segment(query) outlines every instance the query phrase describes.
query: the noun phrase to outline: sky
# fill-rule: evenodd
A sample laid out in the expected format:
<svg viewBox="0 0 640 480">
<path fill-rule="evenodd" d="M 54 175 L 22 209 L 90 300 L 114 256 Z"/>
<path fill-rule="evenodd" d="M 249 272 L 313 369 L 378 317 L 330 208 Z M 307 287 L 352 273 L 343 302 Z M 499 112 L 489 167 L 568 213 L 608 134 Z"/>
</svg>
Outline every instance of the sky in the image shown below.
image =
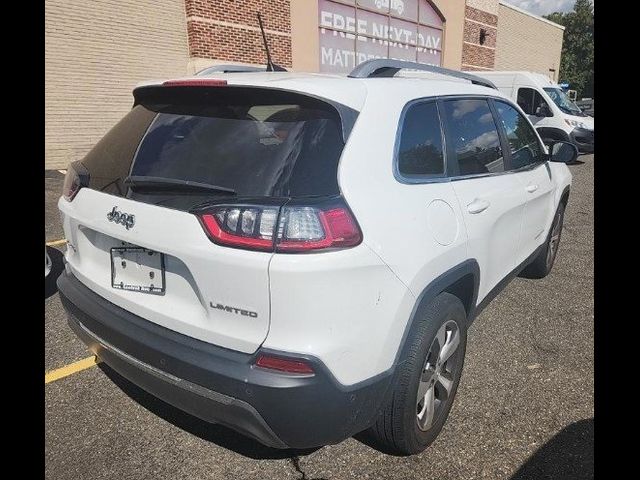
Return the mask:
<svg viewBox="0 0 640 480">
<path fill-rule="evenodd" d="M 509 3 L 539 16 L 546 15 L 553 12 L 565 12 L 572 11 L 575 0 L 505 0 Z"/>
</svg>

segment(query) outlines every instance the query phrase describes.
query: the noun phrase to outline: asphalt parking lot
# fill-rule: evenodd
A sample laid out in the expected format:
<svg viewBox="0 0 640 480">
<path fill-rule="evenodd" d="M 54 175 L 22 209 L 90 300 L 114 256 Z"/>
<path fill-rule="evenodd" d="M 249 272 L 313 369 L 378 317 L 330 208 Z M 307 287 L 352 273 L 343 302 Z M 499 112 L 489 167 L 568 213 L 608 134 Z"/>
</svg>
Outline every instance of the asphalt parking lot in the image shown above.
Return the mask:
<svg viewBox="0 0 640 480">
<path fill-rule="evenodd" d="M 574 177 L 560 249 L 552 274 L 543 280 L 515 279 L 490 305 L 470 328 L 464 373 L 450 417 L 437 441 L 422 454 L 406 458 L 385 455 L 354 438 L 312 451 L 282 451 L 270 449 L 223 427 L 204 423 L 178 411 L 133 386 L 103 365 L 93 366 L 45 384 L 46 426 L 45 453 L 47 479 L 256 479 L 473 479 L 593 479 L 594 354 L 593 279 L 593 185 L 594 155 L 580 156 L 580 163 L 570 167 Z M 57 293 L 51 288 L 45 295 L 45 371 L 50 372 L 90 356 L 87 350 L 69 329 Z M 64 238 L 56 206 L 62 183 L 62 175 L 53 171 L 46 173 L 46 238 L 48 242 Z M 54 252 L 54 266 L 62 259 Z"/>
</svg>

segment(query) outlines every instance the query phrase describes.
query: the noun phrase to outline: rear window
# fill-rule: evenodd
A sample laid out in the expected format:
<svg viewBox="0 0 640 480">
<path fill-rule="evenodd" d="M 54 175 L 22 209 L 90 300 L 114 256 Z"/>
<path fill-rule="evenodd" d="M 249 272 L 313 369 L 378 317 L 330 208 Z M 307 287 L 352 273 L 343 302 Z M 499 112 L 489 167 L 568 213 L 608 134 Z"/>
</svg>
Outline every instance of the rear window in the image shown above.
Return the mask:
<svg viewBox="0 0 640 480">
<path fill-rule="evenodd" d="M 328 103 L 303 95 L 276 90 L 240 88 L 158 88 L 151 94 L 147 94 L 137 106 L 96 145 L 83 161 L 91 176 L 92 187 L 123 196 L 126 189 L 122 181 L 129 175 L 137 177 L 156 177 L 197 182 L 233 190 L 239 196 L 277 196 L 292 197 L 330 195 L 338 194 L 337 165 L 344 145 L 340 116 L 334 107 Z"/>
</svg>

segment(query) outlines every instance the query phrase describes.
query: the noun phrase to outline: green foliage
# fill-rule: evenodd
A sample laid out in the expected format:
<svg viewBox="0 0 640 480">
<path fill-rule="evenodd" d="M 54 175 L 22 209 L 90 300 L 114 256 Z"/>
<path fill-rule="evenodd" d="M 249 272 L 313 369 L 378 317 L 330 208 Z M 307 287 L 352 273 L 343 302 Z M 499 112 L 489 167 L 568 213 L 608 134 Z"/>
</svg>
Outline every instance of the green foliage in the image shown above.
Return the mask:
<svg viewBox="0 0 640 480">
<path fill-rule="evenodd" d="M 593 2 L 589 0 L 576 0 L 573 11 L 568 13 L 554 12 L 544 17 L 549 20 L 566 27 L 564 32 L 561 63 L 558 80 L 570 82 L 570 88 L 577 91 L 578 98 L 587 97 L 593 98 L 594 72 L 594 17 Z"/>
</svg>

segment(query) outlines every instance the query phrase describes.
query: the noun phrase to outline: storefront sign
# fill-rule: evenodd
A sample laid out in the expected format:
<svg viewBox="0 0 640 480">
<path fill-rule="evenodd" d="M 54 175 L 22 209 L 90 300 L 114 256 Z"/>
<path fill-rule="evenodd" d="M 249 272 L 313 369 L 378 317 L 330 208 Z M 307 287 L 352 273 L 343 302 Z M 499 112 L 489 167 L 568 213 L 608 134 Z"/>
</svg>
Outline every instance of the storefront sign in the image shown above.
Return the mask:
<svg viewBox="0 0 640 480">
<path fill-rule="evenodd" d="M 348 73 L 357 65 L 371 58 L 391 58 L 437 65 L 441 65 L 442 53 L 443 21 L 430 4 L 425 0 L 319 0 L 320 67 L 322 72 Z"/>
</svg>

